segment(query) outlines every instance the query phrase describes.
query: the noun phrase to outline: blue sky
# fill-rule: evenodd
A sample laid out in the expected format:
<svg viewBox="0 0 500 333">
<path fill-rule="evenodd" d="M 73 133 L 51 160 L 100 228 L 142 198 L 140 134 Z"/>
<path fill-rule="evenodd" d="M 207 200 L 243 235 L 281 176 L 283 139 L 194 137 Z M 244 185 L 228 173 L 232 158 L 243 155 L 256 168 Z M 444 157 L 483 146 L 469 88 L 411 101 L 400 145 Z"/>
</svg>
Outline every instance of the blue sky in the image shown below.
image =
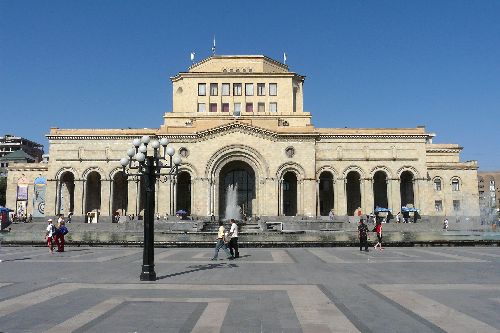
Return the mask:
<svg viewBox="0 0 500 333">
<path fill-rule="evenodd" d="M 48 148 L 45 136 L 51 127 L 70 128 L 93 128 L 160 127 L 163 113 L 171 110 L 171 86 L 169 78 L 190 65 L 190 51 L 196 52 L 197 60 L 209 56 L 213 35 L 217 35 L 217 54 L 263 54 L 281 61 L 285 51 L 291 70 L 307 76 L 305 84 L 305 110 L 312 113 L 314 126 L 321 127 L 411 127 L 423 125 L 436 134 L 435 143 L 459 143 L 463 147 L 462 160 L 478 159 L 481 170 L 500 170 L 500 135 L 498 129 L 500 109 L 500 1 L 311 1 L 111 1 L 44 1 L 0 0 L 0 116 L 0 132 L 20 135 L 42 143 Z"/>
</svg>

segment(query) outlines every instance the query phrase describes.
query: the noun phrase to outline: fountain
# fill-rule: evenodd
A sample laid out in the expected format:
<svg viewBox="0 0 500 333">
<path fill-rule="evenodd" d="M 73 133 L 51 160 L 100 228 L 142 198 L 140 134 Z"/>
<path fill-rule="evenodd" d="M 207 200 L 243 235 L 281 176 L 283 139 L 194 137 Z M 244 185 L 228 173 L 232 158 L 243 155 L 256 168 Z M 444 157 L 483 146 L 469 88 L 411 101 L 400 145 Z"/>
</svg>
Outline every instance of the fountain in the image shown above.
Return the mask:
<svg viewBox="0 0 500 333">
<path fill-rule="evenodd" d="M 226 194 L 226 201 L 225 216 L 224 216 L 226 220 L 234 219 L 238 221 L 241 221 L 241 210 L 237 203 L 238 203 L 238 189 L 237 184 L 234 185 L 232 184 L 228 186 Z"/>
</svg>

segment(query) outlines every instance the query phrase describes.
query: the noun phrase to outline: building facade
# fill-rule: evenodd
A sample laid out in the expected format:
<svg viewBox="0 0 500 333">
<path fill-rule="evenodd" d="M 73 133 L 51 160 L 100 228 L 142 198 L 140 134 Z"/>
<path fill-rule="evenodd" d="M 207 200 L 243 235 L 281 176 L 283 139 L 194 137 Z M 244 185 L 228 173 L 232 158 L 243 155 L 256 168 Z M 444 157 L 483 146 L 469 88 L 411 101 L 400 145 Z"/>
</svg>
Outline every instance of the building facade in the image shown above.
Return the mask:
<svg viewBox="0 0 500 333">
<path fill-rule="evenodd" d="M 486 217 L 495 218 L 499 217 L 500 211 L 500 172 L 478 172 L 478 186 L 479 200 L 481 212 L 481 215 Z"/>
<path fill-rule="evenodd" d="M 337 216 L 372 212 L 376 206 L 392 209 L 395 214 L 404 206 L 418 209 L 421 216 L 437 217 L 453 215 L 479 217 L 476 161 L 459 162 L 461 147 L 455 144 L 432 144 L 434 134 L 426 132 L 425 128 L 316 128 L 311 123 L 311 114 L 303 110 L 303 92 L 305 77 L 290 71 L 286 65 L 264 56 L 212 56 L 191 66 L 188 70 L 172 77 L 173 110 L 164 115 L 164 122 L 158 129 L 51 129 L 48 135 L 50 160 L 45 170 L 30 171 L 19 166 L 9 172 L 9 186 L 16 186 L 20 179 L 31 184 L 39 177 L 46 177 L 45 213 L 50 215 L 72 211 L 76 216 L 98 210 L 103 218 L 116 213 L 141 215 L 144 207 L 144 187 L 139 180 L 125 177 L 119 163 L 134 139 L 146 135 L 158 138 L 168 138 L 183 162 L 176 178 L 160 179 L 157 184 L 157 213 L 171 215 L 181 208 L 196 216 L 223 216 L 228 185 L 237 185 L 239 205 L 247 216 L 326 216 L 332 209 Z M 8 205 L 15 205 L 16 193 L 9 192 Z"/>
</svg>

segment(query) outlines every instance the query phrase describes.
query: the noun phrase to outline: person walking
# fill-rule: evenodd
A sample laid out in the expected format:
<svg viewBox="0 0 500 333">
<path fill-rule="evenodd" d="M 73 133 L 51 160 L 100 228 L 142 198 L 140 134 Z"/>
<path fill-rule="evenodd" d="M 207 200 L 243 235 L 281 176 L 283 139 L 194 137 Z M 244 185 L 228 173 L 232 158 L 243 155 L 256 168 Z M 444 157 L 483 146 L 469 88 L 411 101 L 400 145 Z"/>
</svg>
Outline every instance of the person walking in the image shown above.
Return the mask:
<svg viewBox="0 0 500 333">
<path fill-rule="evenodd" d="M 58 249 L 57 252 L 64 252 L 65 238 L 65 233 L 66 235 L 68 231 L 65 225 L 65 221 L 63 219 L 62 221 L 58 223 L 57 230 L 56 235 L 55 233 L 55 238 Z"/>
<path fill-rule="evenodd" d="M 238 239 L 238 226 L 235 220 L 231 218 L 231 225 L 229 233 L 230 237 L 229 248 L 231 256 L 234 256 L 234 258 L 239 258 Z"/>
<path fill-rule="evenodd" d="M 222 221 L 219 221 L 219 226 L 217 238 L 217 244 L 216 242 L 214 257 L 210 260 L 217 260 L 218 256 L 218 253 L 221 248 L 225 251 L 227 255 L 227 259 L 234 259 L 234 258 L 229 251 L 225 241 L 225 229 Z"/>
<path fill-rule="evenodd" d="M 382 245 L 382 225 L 380 221 L 377 221 L 377 223 L 374 229 L 377 235 L 377 243 L 374 247 L 374 249 L 377 249 L 378 246 L 381 249 L 379 250 L 383 250 Z"/>
<path fill-rule="evenodd" d="M 360 250 L 361 252 L 363 247 L 365 248 L 364 251 L 366 252 L 370 251 L 368 249 L 368 243 L 367 239 L 368 233 L 368 226 L 365 224 L 363 219 L 360 219 L 359 225 L 358 228 L 358 235 L 360 243 Z"/>
<path fill-rule="evenodd" d="M 52 222 L 52 219 L 47 219 L 48 225 L 46 229 L 46 238 L 48 247 L 51 254 L 53 253 L 53 242 L 52 240 L 53 234 L 55 231 L 55 227 Z"/>
<path fill-rule="evenodd" d="M 449 223 L 447 218 L 445 218 L 443 222 L 443 228 L 446 232 L 448 229 Z"/>
</svg>

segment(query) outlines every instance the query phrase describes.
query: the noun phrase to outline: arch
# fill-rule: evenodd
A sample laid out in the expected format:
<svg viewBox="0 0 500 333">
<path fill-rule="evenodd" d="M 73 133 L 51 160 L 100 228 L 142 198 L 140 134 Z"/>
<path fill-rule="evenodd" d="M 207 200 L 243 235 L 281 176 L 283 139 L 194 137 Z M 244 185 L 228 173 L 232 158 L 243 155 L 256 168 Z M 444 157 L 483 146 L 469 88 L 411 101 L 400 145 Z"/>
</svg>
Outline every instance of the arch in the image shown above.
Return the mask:
<svg viewBox="0 0 500 333">
<path fill-rule="evenodd" d="M 420 175 L 417 169 L 411 166 L 404 166 L 400 168 L 399 168 L 397 172 L 397 178 L 400 179 L 403 172 L 407 171 L 411 173 L 412 173 L 414 179 L 420 178 Z"/>
<path fill-rule="evenodd" d="M 321 173 L 326 172 L 330 172 L 333 176 L 333 178 L 334 182 L 335 182 L 338 175 L 339 174 L 337 170 L 333 167 L 329 165 L 325 165 L 327 166 L 323 166 L 316 171 L 316 179 L 319 180 L 319 177 Z"/>
<path fill-rule="evenodd" d="M 362 175 L 357 169 L 352 169 L 345 175 L 346 185 L 347 212 L 348 216 L 353 216 L 356 210 L 361 207 L 361 179 Z"/>
<path fill-rule="evenodd" d="M 101 174 L 96 170 L 91 170 L 83 174 L 87 177 L 85 177 L 85 212 L 100 211 L 101 207 L 101 184 L 102 178 Z"/>
<path fill-rule="evenodd" d="M 283 173 L 282 181 L 283 197 L 283 214 L 286 216 L 293 216 L 297 215 L 298 210 L 297 203 L 298 203 L 297 196 L 298 195 L 297 186 L 298 181 L 297 174 L 291 169 L 289 169 Z"/>
<path fill-rule="evenodd" d="M 224 165 L 232 161 L 244 161 L 251 166 L 259 177 L 265 178 L 269 178 L 269 167 L 265 161 L 265 158 L 256 150 L 254 148 L 243 145 L 231 145 L 222 148 L 215 152 L 208 161 L 205 173 L 206 178 L 218 179 L 220 171 Z"/>
<path fill-rule="evenodd" d="M 330 211 L 334 209 L 334 185 L 335 181 L 333 172 L 329 170 L 323 170 L 320 174 L 318 178 L 318 188 L 319 194 L 318 192 L 319 206 L 319 212 L 321 216 L 329 216 Z"/>
<path fill-rule="evenodd" d="M 73 178 L 76 179 L 75 175 L 77 175 L 78 174 L 76 170 L 74 168 L 68 167 L 64 167 L 66 168 L 62 168 L 57 171 L 54 178 L 59 181 L 64 173 L 69 172 L 73 174 Z"/>
<path fill-rule="evenodd" d="M 111 178 L 112 180 L 112 214 L 126 215 L 127 211 L 128 203 L 128 179 L 126 174 L 122 171 L 118 171 L 113 173 Z"/>
<path fill-rule="evenodd" d="M 370 175 L 372 179 L 378 171 L 383 171 L 387 175 L 388 179 L 390 179 L 394 178 L 394 174 L 392 170 L 389 167 L 385 166 L 376 166 L 370 170 Z"/>
<path fill-rule="evenodd" d="M 66 214 L 74 211 L 74 201 L 75 179 L 75 175 L 70 168 L 61 170 L 56 174 L 57 180 L 56 214 Z"/>
<path fill-rule="evenodd" d="M 101 168 L 97 167 L 88 167 L 82 174 L 82 179 L 87 180 L 87 177 L 88 179 L 90 173 L 95 172 L 99 174 L 101 180 L 102 180 L 106 179 L 104 171 Z"/>
<path fill-rule="evenodd" d="M 256 189 L 255 172 L 249 164 L 244 161 L 232 161 L 224 165 L 220 172 L 219 187 L 219 215 L 223 214 L 227 218 L 229 213 L 226 208 L 231 208 L 236 211 L 234 204 L 238 205 L 241 212 L 250 217 L 253 213 L 253 208 L 256 197 Z M 228 191 L 231 187 L 236 190 L 236 203 L 230 203 L 232 207 L 228 207 L 229 204 Z"/>
<path fill-rule="evenodd" d="M 415 200 L 414 195 L 414 189 L 413 185 L 415 178 L 414 174 L 409 170 L 403 170 L 400 175 L 400 188 L 401 206 L 414 205 Z"/>
<path fill-rule="evenodd" d="M 294 172 L 298 180 L 306 178 L 305 177 L 305 171 L 301 165 L 297 163 L 293 162 L 288 162 L 279 166 L 276 173 L 277 178 L 282 179 L 286 172 Z"/>
<path fill-rule="evenodd" d="M 388 180 L 388 175 L 385 170 L 380 170 L 380 169 L 374 173 L 373 178 L 373 192 L 374 204 L 373 208 L 375 209 L 377 207 L 388 208 L 388 194 L 387 190 L 388 190 L 387 184 Z"/>
<path fill-rule="evenodd" d="M 190 214 L 191 214 L 191 190 L 192 178 L 190 172 L 183 170 L 178 172 L 177 176 L 176 187 L 177 185 L 176 194 L 176 211 L 183 210 Z"/>
<path fill-rule="evenodd" d="M 361 167 L 353 165 L 351 165 L 344 169 L 343 173 L 342 174 L 344 179 L 346 179 L 348 174 L 352 171 L 353 171 L 357 172 L 360 176 L 360 179 L 366 178 L 366 173 Z"/>
<path fill-rule="evenodd" d="M 183 172 L 188 172 L 190 175 L 192 179 L 198 177 L 198 171 L 195 166 L 190 163 L 185 163 L 183 160 L 183 162 L 178 168 L 178 173 Z"/>
</svg>

